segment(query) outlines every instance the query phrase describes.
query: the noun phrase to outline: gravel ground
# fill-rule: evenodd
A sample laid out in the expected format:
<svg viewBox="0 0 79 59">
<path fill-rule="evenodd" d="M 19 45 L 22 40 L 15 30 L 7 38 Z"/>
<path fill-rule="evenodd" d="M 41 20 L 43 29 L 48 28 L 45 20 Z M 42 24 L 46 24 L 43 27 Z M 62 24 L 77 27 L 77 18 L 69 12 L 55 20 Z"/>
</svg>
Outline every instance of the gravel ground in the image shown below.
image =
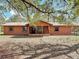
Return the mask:
<svg viewBox="0 0 79 59">
<path fill-rule="evenodd" d="M 24 42 L 29 42 L 30 44 L 32 44 L 32 45 L 36 45 L 36 44 L 49 43 L 53 45 L 57 44 L 68 45 L 68 46 L 72 46 L 76 44 L 79 44 L 79 36 L 73 36 L 73 35 L 69 35 L 69 36 L 13 36 L 13 35 L 0 35 L 0 42 L 2 44 L 6 42 L 23 42 L 24 43 Z M 52 57 L 52 58 L 47 58 L 47 59 L 79 59 L 79 55 L 76 52 L 71 52 L 71 53 L 67 54 L 68 56 L 65 55 L 60 55 L 60 56 Z M 44 54 L 40 56 L 32 59 L 44 59 L 42 57 L 44 57 L 50 55 L 50 53 L 47 54 Z M 21 56 L 19 59 L 23 59 L 24 58 L 24 56 Z M 78 46 L 79 46 L 79 45 Z M 69 57 L 68 56 L 69 56 Z M 70 56 L 71 56 L 71 57 Z M 72 57 L 72 58 L 71 58 Z"/>
</svg>

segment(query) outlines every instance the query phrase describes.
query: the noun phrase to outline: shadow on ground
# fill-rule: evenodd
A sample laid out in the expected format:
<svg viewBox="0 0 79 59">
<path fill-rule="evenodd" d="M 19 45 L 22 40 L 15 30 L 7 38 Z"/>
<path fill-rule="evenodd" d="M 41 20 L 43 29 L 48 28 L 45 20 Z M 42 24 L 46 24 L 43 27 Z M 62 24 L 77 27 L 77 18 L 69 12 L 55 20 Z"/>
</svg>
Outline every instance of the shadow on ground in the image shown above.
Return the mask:
<svg viewBox="0 0 79 59">
<path fill-rule="evenodd" d="M 72 57 L 69 55 L 70 53 L 75 52 L 79 55 L 78 51 L 79 47 L 79 44 L 75 44 L 71 46 L 62 44 L 54 44 L 56 45 L 46 43 L 42 44 L 33 45 L 33 43 L 31 46 L 31 44 L 27 42 L 25 43 L 7 43 L 2 46 L 0 46 L 0 59 L 1 59 L 5 58 L 4 59 L 8 58 L 9 59 L 9 57 L 20 56 L 22 55 L 27 56 L 29 55 L 29 57 L 25 57 L 24 59 L 32 59 L 37 58 L 38 59 L 38 57 L 42 56 L 44 56 L 40 58 L 43 59 L 48 59 L 56 57 L 61 56 L 63 55 L 68 57 L 69 59 L 73 59 L 74 56 Z M 1 51 L 1 49 L 2 49 L 2 50 Z M 49 55 L 46 55 L 47 54 Z M 76 57 L 76 56 L 75 55 L 75 57 Z"/>
</svg>

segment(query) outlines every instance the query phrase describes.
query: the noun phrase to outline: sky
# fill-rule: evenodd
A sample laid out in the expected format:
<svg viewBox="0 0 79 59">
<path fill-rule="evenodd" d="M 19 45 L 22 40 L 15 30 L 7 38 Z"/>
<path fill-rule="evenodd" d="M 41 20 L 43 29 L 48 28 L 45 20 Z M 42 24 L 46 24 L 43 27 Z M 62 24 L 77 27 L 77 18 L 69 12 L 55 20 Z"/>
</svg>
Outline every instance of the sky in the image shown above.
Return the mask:
<svg viewBox="0 0 79 59">
<path fill-rule="evenodd" d="M 65 4 L 64 0 L 53 0 L 53 8 L 56 10 L 62 10 L 66 8 L 66 2 Z M 10 12 L 8 11 L 3 14 L 7 17 L 4 17 L 8 19 L 11 17 L 16 14 L 15 13 L 12 9 Z M 41 6 L 46 0 L 41 0 L 41 4 L 40 2 Z"/>
<path fill-rule="evenodd" d="M 53 0 L 53 6 L 55 10 L 65 10 L 67 5 L 66 1 L 68 0 L 63 1 L 65 0 Z"/>
<path fill-rule="evenodd" d="M 10 17 L 13 15 L 8 11 L 6 12 L 4 12 L 4 16 L 9 18 Z"/>
<path fill-rule="evenodd" d="M 46 1 L 44 0 L 42 0 L 40 4 L 41 5 Z"/>
<path fill-rule="evenodd" d="M 16 15 L 14 11 L 12 10 L 10 11 L 4 12 L 4 15 L 3 15 L 6 20 L 13 16 L 14 15 Z"/>
</svg>

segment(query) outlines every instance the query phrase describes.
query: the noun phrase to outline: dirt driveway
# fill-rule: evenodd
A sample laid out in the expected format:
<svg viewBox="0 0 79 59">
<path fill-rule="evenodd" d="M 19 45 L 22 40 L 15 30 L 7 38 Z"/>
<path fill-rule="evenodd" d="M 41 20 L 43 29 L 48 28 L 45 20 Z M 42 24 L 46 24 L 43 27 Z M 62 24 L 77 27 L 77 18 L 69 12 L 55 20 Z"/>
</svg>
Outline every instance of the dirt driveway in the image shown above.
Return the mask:
<svg viewBox="0 0 79 59">
<path fill-rule="evenodd" d="M 55 53 L 53 54 L 52 54 L 52 56 L 50 55 L 50 53 L 46 53 L 45 55 L 43 51 L 43 54 L 39 56 L 38 56 L 39 54 L 37 54 L 37 57 L 34 56 L 32 56 L 36 58 L 29 58 L 29 59 L 79 59 L 79 56 L 77 52 L 76 53 L 74 48 L 79 48 L 79 36 L 71 36 L 71 35 L 70 36 L 12 36 L 12 35 L 2 35 L 0 36 L 0 42 L 1 44 L 4 44 L 5 42 L 17 42 L 18 43 L 18 42 L 22 42 L 23 44 L 24 42 L 29 42 L 31 45 L 43 44 L 43 43 L 52 44 L 53 45 L 53 49 L 57 49 L 58 48 L 58 50 L 57 50 L 58 52 Z M 59 44 L 59 45 L 67 45 L 70 46 L 70 48 L 67 48 L 68 51 L 73 51 L 67 54 L 65 53 L 64 55 L 61 54 L 60 56 L 52 57 L 60 53 L 61 52 L 59 46 L 54 44 Z M 24 58 L 24 56 L 21 56 L 20 59 L 23 59 Z M 45 48 L 46 51 L 48 50 Z M 42 57 L 45 57 L 45 58 L 42 58 Z M 56 46 L 58 46 L 57 48 Z M 28 59 L 27 57 L 26 59 Z M 72 47 L 74 47 L 72 48 Z M 62 50 L 64 52 L 64 51 Z M 55 45 L 55 46 L 54 45 Z M 44 46 L 43 46 L 44 47 Z M 56 47 L 56 48 L 55 47 Z M 50 50 L 50 49 L 49 49 Z M 38 52 L 39 52 L 39 51 Z M 50 51 L 49 51 L 50 52 Z M 50 56 L 49 55 L 50 55 Z"/>
</svg>

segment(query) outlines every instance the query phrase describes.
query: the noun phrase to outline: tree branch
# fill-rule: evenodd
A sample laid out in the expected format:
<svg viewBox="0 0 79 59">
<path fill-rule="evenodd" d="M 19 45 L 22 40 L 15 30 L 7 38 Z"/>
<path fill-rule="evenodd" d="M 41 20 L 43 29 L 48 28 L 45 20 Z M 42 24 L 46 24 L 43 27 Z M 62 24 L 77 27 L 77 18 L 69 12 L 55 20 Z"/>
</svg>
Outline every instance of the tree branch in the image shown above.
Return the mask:
<svg viewBox="0 0 79 59">
<path fill-rule="evenodd" d="M 14 8 L 20 16 L 21 12 L 19 12 L 19 10 L 12 4 L 11 4 L 9 0 L 6 0 L 8 4 L 12 6 L 12 8 Z"/>
<path fill-rule="evenodd" d="M 54 12 L 52 11 L 50 12 L 44 11 L 37 7 L 31 3 L 25 0 L 20 0 L 24 3 L 28 3 L 27 4 L 33 7 L 40 12 L 45 13 L 49 13 L 49 14 Z"/>
</svg>

